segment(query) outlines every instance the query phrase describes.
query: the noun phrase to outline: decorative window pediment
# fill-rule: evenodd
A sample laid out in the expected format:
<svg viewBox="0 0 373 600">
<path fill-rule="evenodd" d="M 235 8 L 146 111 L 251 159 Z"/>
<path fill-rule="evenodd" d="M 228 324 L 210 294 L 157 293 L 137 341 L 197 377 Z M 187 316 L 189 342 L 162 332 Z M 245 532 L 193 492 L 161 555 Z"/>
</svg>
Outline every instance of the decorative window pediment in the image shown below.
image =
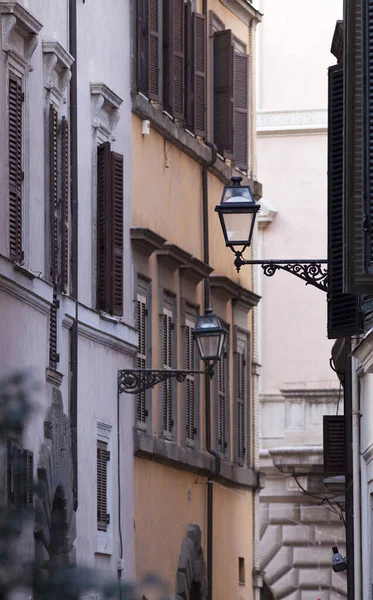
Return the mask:
<svg viewBox="0 0 373 600">
<path fill-rule="evenodd" d="M 55 100 L 58 104 L 62 98 L 67 85 L 71 77 L 71 66 L 74 60 L 74 59 L 63 47 L 60 43 L 54 40 L 43 41 L 44 82 L 44 87 L 52 93 L 55 97 Z"/>
<path fill-rule="evenodd" d="M 123 100 L 108 87 L 103 83 L 91 83 L 91 96 L 92 118 L 92 125 L 95 130 L 99 130 L 102 135 L 104 140 L 114 141 L 113 133 L 120 117 L 119 110 Z"/>
<path fill-rule="evenodd" d="M 38 34 L 43 25 L 23 6 L 15 0 L 0 1 L 2 47 L 3 51 L 11 54 L 22 61 L 26 67 L 31 58 L 37 45 L 38 39 Z"/>
</svg>

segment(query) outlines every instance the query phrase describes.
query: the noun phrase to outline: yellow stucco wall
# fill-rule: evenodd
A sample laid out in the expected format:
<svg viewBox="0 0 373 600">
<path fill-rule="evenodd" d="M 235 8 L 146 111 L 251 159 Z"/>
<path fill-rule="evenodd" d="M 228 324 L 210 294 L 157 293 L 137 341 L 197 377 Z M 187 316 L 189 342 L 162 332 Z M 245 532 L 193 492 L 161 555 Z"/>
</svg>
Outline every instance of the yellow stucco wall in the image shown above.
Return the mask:
<svg viewBox="0 0 373 600">
<path fill-rule="evenodd" d="M 169 585 L 171 590 L 175 590 L 175 581 L 181 547 L 189 524 L 197 524 L 201 527 L 204 556 L 206 562 L 206 541 L 207 523 L 206 519 L 207 487 L 207 478 L 175 469 L 140 458 L 135 458 L 135 526 L 136 578 L 150 572 L 155 572 L 162 576 Z M 238 599 L 248 600 L 252 598 L 251 576 L 252 564 L 252 541 L 253 537 L 252 518 L 252 493 L 225 487 L 214 483 L 213 591 L 215 600 Z M 243 557 L 245 561 L 246 585 L 240 585 L 238 581 L 238 557 Z"/>
<path fill-rule="evenodd" d="M 150 125 L 150 135 L 143 135 L 141 118 L 132 115 L 133 148 L 132 161 L 133 208 L 132 225 L 150 229 L 199 259 L 203 260 L 202 181 L 201 165 L 164 138 Z M 141 458 L 135 458 L 135 516 L 136 576 L 140 577 L 147 572 L 155 571 L 167 580 L 173 591 L 181 546 L 189 524 L 198 524 L 202 532 L 202 543 L 206 560 L 207 508 L 207 478 Z M 213 600 L 250 600 L 254 597 L 251 576 L 253 565 L 253 495 L 251 491 L 243 491 L 214 484 Z M 160 312 L 158 288 L 163 287 L 175 294 L 180 311 L 180 297 L 186 297 L 203 308 L 203 282 L 193 287 L 177 271 L 173 273 L 160 269 L 157 258 L 154 253 L 149 259 L 136 258 L 138 270 L 152 281 L 152 367 L 161 367 L 159 352 L 159 316 Z M 208 173 L 208 207 L 210 264 L 214 269 L 213 275 L 225 276 L 247 288 L 252 289 L 252 269 L 247 267 L 237 274 L 233 264 L 234 255 L 225 246 L 215 207 L 220 201 L 224 183 L 213 174 Z M 250 55 L 250 105 L 249 176 L 255 175 L 255 89 L 252 83 L 254 63 L 253 48 L 254 33 L 226 7 L 218 0 L 210 0 L 207 11 L 213 10 L 229 29 L 245 44 Z M 162 432 L 161 413 L 162 385 L 152 391 L 152 434 L 159 436 Z M 213 307 L 228 324 L 233 325 L 234 303 L 214 296 Z M 245 558 L 246 585 L 238 585 L 238 557 Z M 233 344 L 230 344 L 230 354 L 231 415 L 233 408 Z M 204 432 L 203 384 L 200 393 L 201 405 L 199 431 Z M 183 408 L 182 386 L 177 387 L 179 413 Z M 249 312 L 245 329 L 252 331 L 252 312 Z M 250 435 L 248 454 L 252 458 L 253 435 Z M 181 422 L 177 421 L 178 425 L 177 440 L 182 438 Z M 181 351 L 179 343 L 177 361 L 181 365 Z M 201 11 L 202 0 L 198 0 L 197 9 Z M 207 31 L 209 32 L 210 12 L 207 18 Z M 204 434 L 201 438 L 204 447 Z"/>
</svg>

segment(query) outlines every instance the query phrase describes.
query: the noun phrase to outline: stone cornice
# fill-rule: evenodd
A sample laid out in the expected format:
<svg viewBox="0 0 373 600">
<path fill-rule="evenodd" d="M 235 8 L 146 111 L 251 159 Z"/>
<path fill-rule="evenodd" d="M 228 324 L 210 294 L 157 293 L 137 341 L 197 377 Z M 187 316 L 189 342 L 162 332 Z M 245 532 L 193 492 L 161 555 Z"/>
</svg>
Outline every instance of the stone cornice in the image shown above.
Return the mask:
<svg viewBox="0 0 373 600">
<path fill-rule="evenodd" d="M 260 296 L 242 286 L 226 276 L 212 275 L 209 279 L 212 292 L 222 297 L 227 301 L 231 299 L 243 305 L 248 310 L 257 305 L 260 300 Z"/>
<path fill-rule="evenodd" d="M 258 214 L 257 219 L 259 229 L 262 230 L 266 229 L 269 224 L 276 218 L 277 212 L 272 206 L 262 200 L 260 203 L 261 208 Z"/>
<path fill-rule="evenodd" d="M 0 289 L 22 302 L 34 308 L 43 314 L 48 315 L 53 299 L 53 287 L 39 275 L 17 264 L 6 257 L 0 255 Z"/>
<path fill-rule="evenodd" d="M 281 447 L 268 449 L 268 455 L 272 458 L 274 466 L 282 473 L 293 473 L 294 469 L 298 473 L 318 472 L 323 470 L 323 446 L 305 446 L 303 447 Z"/>
<path fill-rule="evenodd" d="M 192 448 L 181 446 L 175 442 L 171 442 L 136 429 L 134 429 L 134 455 L 139 458 L 151 460 L 178 469 L 198 474 L 205 477 L 209 475 L 213 466 L 213 461 L 211 457 L 205 453 Z M 253 490 L 263 487 L 264 478 L 262 473 L 251 469 L 247 469 L 225 461 L 221 461 L 221 473 L 215 480 L 223 485 L 236 488 Z"/>
<path fill-rule="evenodd" d="M 22 58 L 29 62 L 37 45 L 38 34 L 42 27 L 42 23 L 37 20 L 28 10 L 17 1 L 13 0 L 0 0 L 1 29 L 2 41 L 2 49 L 6 52 L 14 52 L 18 54 L 11 42 L 12 33 L 15 31 L 24 39 L 24 55 Z"/>
<path fill-rule="evenodd" d="M 175 270 L 183 266 L 185 266 L 191 261 L 192 255 L 184 250 L 178 246 L 174 244 L 165 243 L 160 249 L 156 251 L 157 256 L 160 263 L 161 264 L 172 270 Z"/>
<path fill-rule="evenodd" d="M 212 267 L 200 260 L 193 256 L 190 261 L 186 265 L 182 265 L 180 268 L 182 274 L 187 278 L 191 280 L 196 283 L 198 283 L 202 280 L 210 276 L 214 269 Z"/>
<path fill-rule="evenodd" d="M 211 158 L 211 150 L 206 146 L 196 137 L 188 133 L 181 127 L 172 121 L 170 117 L 165 114 L 148 100 L 145 96 L 137 93 L 132 93 L 132 112 L 142 120 L 150 120 L 151 124 L 151 128 L 158 132 L 164 138 L 202 165 L 206 164 Z M 262 195 L 262 186 L 260 182 L 248 178 L 242 175 L 242 173 L 225 163 L 222 159 L 218 157 L 217 161 L 209 170 L 221 181 L 225 184 L 229 183 L 233 175 L 239 175 L 243 177 L 242 185 L 250 185 L 256 200 L 260 199 Z"/>
<path fill-rule="evenodd" d="M 133 248 L 146 256 L 150 256 L 153 252 L 159 249 L 166 243 L 166 239 L 161 236 L 148 228 L 142 227 L 131 227 L 130 231 L 131 243 Z"/>
<path fill-rule="evenodd" d="M 119 109 L 123 101 L 118 95 L 109 88 L 106 84 L 100 82 L 98 83 L 91 83 L 90 87 L 91 95 L 92 128 L 101 130 L 104 136 L 111 138 L 120 116 Z"/>
<path fill-rule="evenodd" d="M 242 21 L 249 27 L 255 28 L 257 24 L 262 21 L 262 13 L 255 9 L 249 0 L 220 0 L 220 2 L 230 10 Z"/>
<path fill-rule="evenodd" d="M 44 40 L 42 44 L 43 50 L 44 74 L 44 86 L 46 89 L 55 91 L 57 98 L 61 99 L 68 83 L 71 77 L 71 67 L 74 61 L 74 59 L 63 47 L 60 43 L 54 40 Z M 54 84 L 53 71 L 57 75 L 57 86 Z"/>
<path fill-rule="evenodd" d="M 284 135 L 298 135 L 323 133 L 324 135 L 327 131 L 327 109 L 315 109 L 317 110 L 287 111 L 259 111 L 257 114 L 257 133 L 259 136 Z"/>
</svg>

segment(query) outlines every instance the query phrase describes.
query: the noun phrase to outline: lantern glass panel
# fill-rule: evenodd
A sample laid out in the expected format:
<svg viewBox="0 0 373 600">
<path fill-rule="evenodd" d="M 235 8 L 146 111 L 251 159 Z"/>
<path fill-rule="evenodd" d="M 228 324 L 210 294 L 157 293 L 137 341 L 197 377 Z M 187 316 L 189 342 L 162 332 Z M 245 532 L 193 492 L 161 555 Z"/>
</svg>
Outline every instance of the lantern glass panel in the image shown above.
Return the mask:
<svg viewBox="0 0 373 600">
<path fill-rule="evenodd" d="M 239 213 L 237 214 L 224 212 L 223 218 L 224 220 L 226 230 L 227 242 L 234 243 L 243 243 L 248 241 L 252 230 L 253 222 L 255 219 L 256 213 Z"/>
<path fill-rule="evenodd" d="M 203 360 L 216 359 L 219 357 L 220 337 L 220 333 L 213 333 L 209 335 L 202 335 L 197 338 L 197 343 L 200 354 Z"/>
</svg>

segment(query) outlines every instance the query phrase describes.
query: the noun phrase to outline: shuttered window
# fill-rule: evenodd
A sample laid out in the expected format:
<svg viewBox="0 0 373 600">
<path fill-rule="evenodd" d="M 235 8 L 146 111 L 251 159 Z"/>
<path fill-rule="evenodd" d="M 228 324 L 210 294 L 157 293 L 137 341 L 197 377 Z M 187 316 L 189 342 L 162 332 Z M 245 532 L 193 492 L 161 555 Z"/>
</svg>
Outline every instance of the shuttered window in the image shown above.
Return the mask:
<svg viewBox="0 0 373 600">
<path fill-rule="evenodd" d="M 346 185 L 344 192 L 345 206 L 347 217 L 345 225 L 346 229 L 345 250 L 346 280 L 345 291 L 353 293 L 367 293 L 373 291 L 373 277 L 368 271 L 369 248 L 371 235 L 369 216 L 364 205 L 364 192 L 368 194 L 369 152 L 365 152 L 366 160 L 365 167 L 365 185 L 363 185 L 364 172 L 363 167 L 363 119 L 365 123 L 364 128 L 367 138 L 367 149 L 371 127 L 368 112 L 369 103 L 366 97 L 363 116 L 363 62 L 362 49 L 364 44 L 367 53 L 366 68 L 364 75 L 366 79 L 365 91 L 369 91 L 371 65 L 369 64 L 370 38 L 372 34 L 369 30 L 370 16 L 370 0 L 366 3 L 368 11 L 364 19 L 366 26 L 364 30 L 365 39 L 363 45 L 362 34 L 363 30 L 362 11 L 362 0 L 357 0 L 353 2 L 348 2 L 347 13 L 348 13 L 347 44 L 349 51 L 346 55 L 346 80 L 345 84 L 346 96 L 345 129 L 346 135 L 345 154 L 344 158 L 346 167 L 344 172 Z"/>
<path fill-rule="evenodd" d="M 110 522 L 110 516 L 107 511 L 107 501 L 108 473 L 107 464 L 110 459 L 110 455 L 108 451 L 108 444 L 99 440 L 97 443 L 97 529 L 101 531 L 107 531 L 107 527 Z"/>
<path fill-rule="evenodd" d="M 184 0 L 163 0 L 163 108 L 175 118 L 184 120 L 184 11 Z"/>
<path fill-rule="evenodd" d="M 52 104 L 49 110 L 49 198 L 50 220 L 50 273 L 52 284 L 56 286 L 58 277 L 58 189 L 58 112 Z"/>
<path fill-rule="evenodd" d="M 196 432 L 195 414 L 196 392 L 196 374 L 188 374 L 185 383 L 185 403 L 186 425 L 186 433 L 187 443 L 193 444 L 197 431 Z M 186 320 L 184 331 L 185 349 L 185 370 L 195 370 L 195 357 L 193 332 L 195 327 L 195 323 L 189 320 Z"/>
<path fill-rule="evenodd" d="M 232 158 L 234 149 L 233 140 L 234 98 L 234 62 L 233 39 L 231 30 L 214 32 L 214 141 L 221 155 Z"/>
<path fill-rule="evenodd" d="M 22 138 L 23 122 L 23 96 L 21 80 L 9 73 L 8 112 L 8 147 L 9 169 L 9 231 L 10 259 L 18 261 L 22 261 L 24 257 L 23 252 L 22 227 L 23 207 L 23 166 L 22 162 L 23 142 Z"/>
<path fill-rule="evenodd" d="M 248 165 L 248 97 L 249 73 L 249 56 L 238 52 L 234 52 L 234 158 L 235 166 L 243 171 L 247 171 Z"/>
<path fill-rule="evenodd" d="M 323 417 L 323 441 L 324 463 L 324 471 L 327 473 L 345 473 L 346 469 L 345 454 L 346 441 L 345 438 L 345 418 L 343 415 L 335 416 L 328 415 Z"/>
<path fill-rule="evenodd" d="M 236 356 L 236 436 L 237 458 L 239 464 L 243 465 L 245 459 L 246 449 L 246 420 L 247 398 L 246 364 L 246 353 L 243 343 L 237 351 Z"/>
<path fill-rule="evenodd" d="M 138 0 L 137 5 L 137 87 L 139 92 L 141 92 L 152 100 L 159 102 L 161 101 L 161 40 L 160 36 L 162 16 L 161 9 L 161 0 Z"/>
<path fill-rule="evenodd" d="M 174 331 L 173 312 L 163 307 L 162 349 L 163 355 L 163 369 L 171 369 L 173 364 L 173 353 L 175 352 L 174 343 Z M 170 379 L 163 383 L 163 421 L 164 433 L 166 437 L 170 437 L 172 435 L 174 422 L 173 417 L 172 394 L 173 389 L 172 380 Z"/>
<path fill-rule="evenodd" d="M 69 283 L 69 128 L 67 119 L 62 116 L 61 127 L 61 229 L 61 286 L 64 293 L 68 293 Z"/>
<path fill-rule="evenodd" d="M 185 6 L 185 127 L 199 136 L 206 136 L 206 131 L 206 34 L 205 19 L 204 15 L 193 12 L 189 1 Z"/>
<path fill-rule="evenodd" d="M 97 183 L 98 241 L 98 265 L 97 284 L 98 308 L 116 316 L 121 316 L 123 309 L 123 156 L 110 150 L 110 144 L 107 142 L 98 147 Z"/>
<path fill-rule="evenodd" d="M 137 369 L 146 369 L 147 365 L 148 332 L 148 318 L 147 297 L 141 294 L 137 294 L 136 307 L 136 322 L 138 333 L 138 341 L 137 364 Z M 146 390 L 137 394 L 137 426 L 145 430 L 148 413 L 146 405 Z"/>
<path fill-rule="evenodd" d="M 358 307 L 358 299 L 356 295 L 344 294 L 344 263 L 344 253 L 343 222 L 344 218 L 343 203 L 343 150 L 344 146 L 343 113 L 343 87 L 344 83 L 343 70 L 343 64 L 334 66 L 329 69 L 328 143 L 328 338 L 335 338 L 357 334 L 360 330 L 360 321 Z"/>
<path fill-rule="evenodd" d="M 8 502 L 10 506 L 17 510 L 23 510 L 33 505 L 33 454 L 30 450 L 23 449 L 15 442 L 8 441 L 7 446 L 7 482 Z"/>
<path fill-rule="evenodd" d="M 51 368 L 55 369 L 59 360 L 59 355 L 57 352 L 57 317 L 58 313 L 59 303 L 56 292 L 54 292 L 53 296 L 53 300 L 52 304 L 50 308 L 49 330 L 49 364 Z"/>
<path fill-rule="evenodd" d="M 373 291 L 373 125 L 372 121 L 373 117 L 373 11 L 373 0 L 366 0 L 365 5 L 365 14 L 363 15 L 364 31 L 363 46 L 365 53 L 363 60 L 364 69 L 363 76 L 363 109 L 364 113 L 363 118 L 363 130 L 366 126 L 364 145 L 364 163 L 363 167 L 364 173 L 364 187 L 363 198 L 365 199 L 364 214 L 364 244 L 365 264 L 366 270 L 370 277 L 369 290 Z"/>
<path fill-rule="evenodd" d="M 227 420 L 228 398 L 228 361 L 226 348 L 225 347 L 221 358 L 218 362 L 217 375 L 217 414 L 218 436 L 218 449 L 224 456 L 226 453 L 228 444 L 227 435 Z"/>
</svg>

